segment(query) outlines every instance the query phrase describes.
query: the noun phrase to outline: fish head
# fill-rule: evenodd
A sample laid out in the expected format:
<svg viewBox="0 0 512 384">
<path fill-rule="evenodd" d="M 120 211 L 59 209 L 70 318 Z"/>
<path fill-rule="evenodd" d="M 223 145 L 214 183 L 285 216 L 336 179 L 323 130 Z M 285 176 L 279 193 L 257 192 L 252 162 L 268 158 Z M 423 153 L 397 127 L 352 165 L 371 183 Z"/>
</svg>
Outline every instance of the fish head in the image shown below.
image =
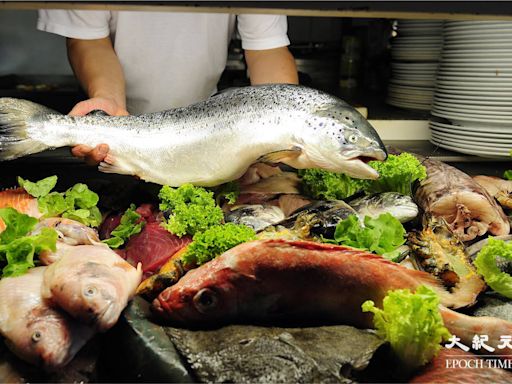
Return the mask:
<svg viewBox="0 0 512 384">
<path fill-rule="evenodd" d="M 302 168 L 319 168 L 338 173 L 344 173 L 351 177 L 363 179 L 377 179 L 379 174 L 366 163 L 371 160 L 377 160 L 384 161 L 387 157 L 387 151 L 378 134 L 370 124 L 359 112 L 349 105 L 340 100 L 320 107 L 312 111 L 305 123 L 307 128 L 302 131 L 302 136 L 298 145 L 302 150 L 304 156 L 307 160 Z"/>
<path fill-rule="evenodd" d="M 199 269 L 188 272 L 177 284 L 166 289 L 153 301 L 152 308 L 158 315 L 166 319 L 179 324 L 193 324 L 196 322 L 202 322 L 206 319 L 212 324 L 227 319 L 236 313 L 236 292 L 227 275 L 232 271 L 223 271 L 219 274 L 203 275 L 204 267 L 201 272 Z"/>
<path fill-rule="evenodd" d="M 23 342 L 13 346 L 13 351 L 24 359 L 37 365 L 49 368 L 55 368 L 64 366 L 70 359 L 70 349 L 72 342 L 72 336 L 69 329 L 69 320 L 67 316 L 51 308 L 45 306 L 41 306 L 34 309 L 27 318 L 26 327 L 18 330 L 22 335 Z"/>
<path fill-rule="evenodd" d="M 76 268 L 70 269 L 66 275 L 52 290 L 52 300 L 67 312 L 76 318 L 87 324 L 93 325 L 99 330 L 106 330 L 116 323 L 124 305 L 118 297 L 122 297 L 124 290 L 123 285 L 122 276 L 104 264 L 89 261 L 85 263 L 77 263 Z"/>
</svg>

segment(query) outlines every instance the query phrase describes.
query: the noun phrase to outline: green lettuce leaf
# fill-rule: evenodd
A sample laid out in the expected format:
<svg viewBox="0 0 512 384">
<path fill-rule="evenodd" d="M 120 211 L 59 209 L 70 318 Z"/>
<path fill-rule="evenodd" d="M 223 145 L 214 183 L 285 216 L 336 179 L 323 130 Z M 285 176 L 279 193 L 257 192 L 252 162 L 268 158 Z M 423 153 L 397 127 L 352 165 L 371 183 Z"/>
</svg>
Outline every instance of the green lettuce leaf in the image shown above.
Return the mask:
<svg viewBox="0 0 512 384">
<path fill-rule="evenodd" d="M 63 193 L 56 192 L 52 192 L 48 194 L 39 198 L 38 199 L 38 207 L 40 212 L 42 213 L 43 217 L 55 217 L 59 216 L 66 211 L 73 208 L 72 204 L 71 207 L 68 202 L 65 198 Z"/>
<path fill-rule="evenodd" d="M 352 215 L 345 219 L 340 221 L 335 229 L 334 239 L 337 243 L 357 248 L 371 251 L 381 255 L 393 251 L 404 243 L 406 231 L 400 221 L 387 212 L 374 219 L 366 215 L 364 221 L 363 227 L 356 215 Z"/>
<path fill-rule="evenodd" d="M 406 152 L 396 155 L 390 154 L 386 161 L 372 161 L 367 163 L 372 167 L 379 172 L 379 178 L 375 180 L 366 180 L 364 189 L 366 194 L 386 192 L 397 192 L 404 195 L 412 196 L 412 185 L 417 180 L 422 180 L 426 178 L 426 169 L 415 156 Z"/>
<path fill-rule="evenodd" d="M 427 363 L 437 354 L 441 347 L 440 343 L 448 340 L 451 335 L 444 325 L 443 321 L 438 308 L 440 302 L 435 292 L 424 286 L 420 286 L 413 294 L 407 289 L 402 289 L 390 291 L 383 301 L 383 309 L 377 308 L 372 300 L 365 301 L 362 305 L 363 312 L 372 312 L 374 325 L 378 334 L 390 343 L 393 350 L 404 365 L 404 369 L 409 372 Z"/>
<path fill-rule="evenodd" d="M 191 184 L 185 184 L 176 189 L 166 185 L 162 187 L 159 193 L 159 197 L 161 201 L 159 206 L 160 210 L 169 215 L 163 225 L 168 231 L 178 236 L 182 236 L 186 234 L 193 235 L 198 232 L 202 232 L 214 225 L 218 225 L 223 221 L 224 217 L 222 210 L 216 203 L 212 192 L 200 187 L 196 187 Z"/>
<path fill-rule="evenodd" d="M 500 270 L 496 263 L 498 256 L 508 260 L 512 260 L 512 244 L 506 242 L 489 236 L 488 244 L 484 245 L 476 257 L 474 261 L 478 273 L 482 275 L 487 285 L 495 291 L 508 298 L 512 298 L 512 277 L 511 275 Z"/>
<path fill-rule="evenodd" d="M 37 198 L 39 197 L 46 196 L 55 186 L 57 182 L 57 176 L 54 175 L 43 179 L 36 182 L 32 182 L 28 180 L 24 180 L 24 179 L 18 176 L 18 184 L 28 193 L 32 196 Z"/>
<path fill-rule="evenodd" d="M 362 190 L 364 184 L 364 180 L 354 179 L 344 174 L 332 172 L 320 169 L 305 169 L 298 171 L 298 174 L 301 178 L 302 187 L 306 195 L 319 200 L 339 200 L 347 198 Z"/>
<path fill-rule="evenodd" d="M 182 257 L 186 264 L 195 264 L 200 265 L 209 261 L 230 249 L 241 243 L 256 239 L 256 235 L 253 229 L 244 225 L 240 225 L 231 223 L 213 226 L 203 232 L 197 233 L 193 236 L 193 240 L 189 245 L 186 252 Z"/>
<path fill-rule="evenodd" d="M 111 233 L 109 238 L 102 241 L 111 247 L 109 248 L 118 248 L 122 245 L 132 236 L 141 232 L 142 229 L 145 224 L 145 221 L 141 220 L 141 215 L 135 211 L 136 207 L 133 203 L 130 206 L 121 217 L 120 223 Z"/>
<path fill-rule="evenodd" d="M 34 256 L 45 250 L 50 250 L 55 251 L 58 234 L 54 229 L 46 228 L 42 228 L 38 235 L 31 236 L 27 236 L 37 223 L 37 219 L 21 213 L 12 208 L 2 208 L 0 211 L 0 216 L 6 225 L 6 229 L 0 234 L 0 262 L 7 265 L 3 266 L 2 277 L 15 276 L 22 274 L 30 268 L 34 266 Z"/>
<path fill-rule="evenodd" d="M 27 215 L 19 212 L 16 209 L 9 207 L 5 208 L 0 208 L 0 217 L 4 222 L 6 226 L 5 230 L 0 234 L 0 244 L 6 244 L 10 243 L 16 239 L 24 236 L 28 233 L 34 228 L 38 221 L 37 219 Z"/>
</svg>

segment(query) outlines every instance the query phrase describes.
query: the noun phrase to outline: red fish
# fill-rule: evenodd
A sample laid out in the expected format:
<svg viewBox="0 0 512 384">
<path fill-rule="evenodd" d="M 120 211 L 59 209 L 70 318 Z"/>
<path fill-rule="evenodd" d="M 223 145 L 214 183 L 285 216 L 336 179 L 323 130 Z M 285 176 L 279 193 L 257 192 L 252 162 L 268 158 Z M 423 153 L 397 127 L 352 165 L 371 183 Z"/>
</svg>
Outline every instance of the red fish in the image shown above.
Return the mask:
<svg viewBox="0 0 512 384">
<path fill-rule="evenodd" d="M 361 304 L 369 298 L 380 304 L 389 289 L 414 288 L 422 284 L 433 287 L 444 295 L 448 295 L 435 278 L 423 272 L 406 269 L 381 257 L 354 248 L 304 241 L 264 240 L 241 244 L 208 263 L 187 273 L 179 282 L 163 291 L 154 303 L 154 307 L 166 318 L 183 322 L 209 322 L 217 320 L 233 320 L 243 317 L 262 319 L 290 319 L 294 318 L 309 319 L 325 318 L 347 324 L 371 325 L 371 316 L 361 311 Z"/>
<path fill-rule="evenodd" d="M 303 241 L 280 240 L 260 240 L 242 244 L 226 252 L 217 258 L 189 272 L 174 285 L 163 291 L 153 302 L 153 309 L 163 317 L 174 322 L 189 325 L 208 325 L 242 320 L 271 321 L 279 320 L 294 321 L 322 320 L 364 328 L 373 327 L 371 314 L 362 312 L 361 305 L 365 300 L 372 300 L 379 306 L 389 290 L 400 289 L 415 289 L 422 284 L 435 290 L 444 306 L 439 306 L 445 323 L 450 332 L 471 346 L 471 338 L 476 334 L 489 334 L 489 343 L 498 343 L 500 335 L 512 334 L 512 324 L 503 320 L 486 317 L 475 318 L 457 313 L 444 307 L 453 305 L 453 296 L 442 288 L 438 280 L 425 272 L 411 270 L 376 255 L 349 247 Z"/>
</svg>

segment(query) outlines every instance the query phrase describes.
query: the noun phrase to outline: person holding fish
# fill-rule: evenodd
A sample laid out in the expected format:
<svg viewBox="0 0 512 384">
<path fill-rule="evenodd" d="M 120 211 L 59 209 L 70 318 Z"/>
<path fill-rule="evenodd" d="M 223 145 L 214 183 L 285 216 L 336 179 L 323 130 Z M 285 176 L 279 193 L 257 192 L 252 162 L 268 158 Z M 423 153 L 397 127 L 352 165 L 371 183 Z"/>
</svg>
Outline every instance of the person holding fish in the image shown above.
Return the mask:
<svg viewBox="0 0 512 384">
<path fill-rule="evenodd" d="M 286 16 L 276 15 L 236 15 L 209 13 L 134 12 L 58 10 L 40 10 L 37 25 L 39 30 L 61 35 L 67 37 L 67 50 L 70 63 L 76 76 L 89 98 L 79 103 L 70 111 L 69 115 L 82 116 L 98 109 L 114 116 L 154 112 L 185 106 L 204 100 L 216 92 L 216 85 L 226 65 L 229 43 L 236 28 L 241 38 L 250 79 L 251 85 L 270 83 L 298 83 L 298 76 L 294 58 L 288 49 L 287 24 Z M 97 164 L 105 158 L 109 150 L 108 144 L 101 144 L 93 148 L 85 145 L 78 145 L 72 148 L 73 155 L 85 159 L 88 164 Z"/>
</svg>

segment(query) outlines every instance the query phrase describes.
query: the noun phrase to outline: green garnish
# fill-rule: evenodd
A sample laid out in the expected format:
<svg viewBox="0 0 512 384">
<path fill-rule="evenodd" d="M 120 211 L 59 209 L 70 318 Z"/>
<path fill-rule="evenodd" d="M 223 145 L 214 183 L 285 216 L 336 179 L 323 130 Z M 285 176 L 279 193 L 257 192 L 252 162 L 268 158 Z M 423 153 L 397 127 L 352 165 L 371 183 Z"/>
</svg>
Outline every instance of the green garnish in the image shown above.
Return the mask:
<svg viewBox="0 0 512 384">
<path fill-rule="evenodd" d="M 357 216 L 352 215 L 338 223 L 334 235 L 334 239 L 337 243 L 353 247 L 370 251 L 382 255 L 393 251 L 403 244 L 404 244 L 406 231 L 400 221 L 387 212 L 374 219 L 368 216 L 364 217 L 364 226 L 362 226 Z"/>
<path fill-rule="evenodd" d="M 55 192 L 49 192 L 55 187 L 57 180 L 57 176 L 52 176 L 34 183 L 19 177 L 18 180 L 19 185 L 25 189 L 29 194 L 37 198 L 38 202 L 38 208 L 44 217 L 52 217 L 61 216 L 78 221 L 86 225 L 94 227 L 98 226 L 101 222 L 102 217 L 97 205 L 99 198 L 97 194 L 89 189 L 85 184 L 79 183 L 70 188 L 65 193 Z"/>
<path fill-rule="evenodd" d="M 201 187 L 195 187 L 191 184 L 185 184 L 176 189 L 166 185 L 162 187 L 159 193 L 159 197 L 161 201 L 159 207 L 161 211 L 169 213 L 169 218 L 162 224 L 168 231 L 178 236 L 182 236 L 186 234 L 193 235 L 198 232 L 204 231 L 210 227 L 221 223 L 224 217 L 221 208 L 217 206 L 212 193 Z"/>
<path fill-rule="evenodd" d="M 121 217 L 120 223 L 111 233 L 109 238 L 102 241 L 111 247 L 109 248 L 118 248 L 122 245 L 132 236 L 141 232 L 142 229 L 146 221 L 140 220 L 142 216 L 135 211 L 136 207 L 133 203 L 130 206 Z"/>
<path fill-rule="evenodd" d="M 426 176 L 426 169 L 419 161 L 416 157 L 411 154 L 405 152 L 398 155 L 389 155 L 386 161 L 372 161 L 367 163 L 372 167 L 379 172 L 379 178 L 375 180 L 364 180 L 352 178 L 344 174 L 340 174 L 318 169 L 307 169 L 298 171 L 305 194 L 315 199 L 326 200 L 338 200 L 347 198 L 361 191 L 368 195 L 383 192 L 397 192 L 404 195 L 412 196 L 412 184 L 417 180 L 423 180 Z"/>
<path fill-rule="evenodd" d="M 24 179 L 18 176 L 18 183 L 20 187 L 24 188 L 27 193 L 34 197 L 39 197 L 47 195 L 55 186 L 57 182 L 57 176 L 54 175 L 43 179 L 36 182 L 32 182 L 28 180 L 24 180 Z"/>
<path fill-rule="evenodd" d="M 495 291 L 508 298 L 512 298 L 512 276 L 506 272 L 502 272 L 498 267 L 496 263 L 498 256 L 508 260 L 512 260 L 512 244 L 506 243 L 505 241 L 489 237 L 487 244 L 483 246 L 474 261 L 478 273 L 482 275 L 487 285 Z"/>
<path fill-rule="evenodd" d="M 21 213 L 12 208 L 2 208 L 0 211 L 0 217 L 4 221 L 6 228 L 0 235 L 0 263 L 5 264 L 2 271 L 2 277 L 10 277 L 20 275 L 24 273 L 30 268 L 35 266 L 34 261 L 34 256 L 45 250 L 56 251 L 56 243 L 58 236 L 57 232 L 53 229 L 47 228 L 42 228 L 38 234 L 33 236 L 26 236 L 37 224 L 37 219 Z"/>
<path fill-rule="evenodd" d="M 237 181 L 231 181 L 221 185 L 215 189 L 216 201 L 218 205 L 220 201 L 223 198 L 227 200 L 228 204 L 234 204 L 236 201 L 240 193 L 240 187 Z"/>
<path fill-rule="evenodd" d="M 378 335 L 382 337 L 389 342 L 394 352 L 404 364 L 405 370 L 411 371 L 427 363 L 437 354 L 441 347 L 440 343 L 447 340 L 451 336 L 444 324 L 438 308 L 440 301 L 435 292 L 424 286 L 420 286 L 414 294 L 407 289 L 400 289 L 388 292 L 383 301 L 383 309 L 376 308 L 372 300 L 365 301 L 362 305 L 363 312 L 370 312 L 374 314 L 373 321 Z"/>
<path fill-rule="evenodd" d="M 256 235 L 253 229 L 244 225 L 239 225 L 231 223 L 214 226 L 201 233 L 197 233 L 193 236 L 193 240 L 188 247 L 186 253 L 182 256 L 185 264 L 195 264 L 200 265 L 209 261 L 239 244 L 256 239 Z"/>
<path fill-rule="evenodd" d="M 324 200 L 339 200 L 347 198 L 353 195 L 361 190 L 363 186 L 363 181 L 361 180 L 352 178 L 344 174 L 336 173 L 318 169 L 305 169 L 298 171 L 298 175 L 301 176 L 302 187 L 303 187 L 305 194 L 315 199 Z"/>
<path fill-rule="evenodd" d="M 503 178 L 507 180 L 512 180 L 512 170 L 506 170 L 503 175 Z"/>
<path fill-rule="evenodd" d="M 370 194 L 384 192 L 397 192 L 403 195 L 412 196 L 412 184 L 417 180 L 422 180 L 426 178 L 426 169 L 414 155 L 404 152 L 399 155 L 392 155 L 391 153 L 385 161 L 372 161 L 367 163 L 372 167 L 379 172 L 379 178 L 375 180 L 365 180 L 365 193 Z"/>
</svg>

